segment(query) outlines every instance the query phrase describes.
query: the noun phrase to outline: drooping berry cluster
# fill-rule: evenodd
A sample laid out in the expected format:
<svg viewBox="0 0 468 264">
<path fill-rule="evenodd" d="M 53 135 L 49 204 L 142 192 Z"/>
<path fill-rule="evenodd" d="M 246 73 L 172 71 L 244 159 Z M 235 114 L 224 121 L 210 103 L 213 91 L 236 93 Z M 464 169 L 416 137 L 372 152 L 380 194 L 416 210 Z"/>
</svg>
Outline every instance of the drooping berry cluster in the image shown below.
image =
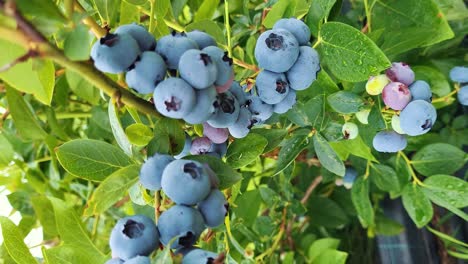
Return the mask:
<svg viewBox="0 0 468 264">
<path fill-rule="evenodd" d="M 458 90 L 457 97 L 458 100 L 461 105 L 468 106 L 468 67 L 457 66 L 453 68 L 452 68 L 450 72 L 449 76 L 452 81 L 460 84 L 460 89 Z"/>
</svg>

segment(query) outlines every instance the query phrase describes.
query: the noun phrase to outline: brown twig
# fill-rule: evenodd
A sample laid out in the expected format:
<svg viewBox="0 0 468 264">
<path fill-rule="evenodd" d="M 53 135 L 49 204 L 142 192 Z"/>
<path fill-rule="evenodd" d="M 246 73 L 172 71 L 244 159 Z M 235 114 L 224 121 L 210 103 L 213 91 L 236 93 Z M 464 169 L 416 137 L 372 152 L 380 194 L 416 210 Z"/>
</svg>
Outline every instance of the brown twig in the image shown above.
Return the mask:
<svg viewBox="0 0 468 264">
<path fill-rule="evenodd" d="M 320 184 L 323 179 L 324 178 L 320 175 L 316 177 L 309 186 L 306 192 L 301 200 L 301 204 L 305 205 L 307 202 L 314 189 Z"/>
<path fill-rule="evenodd" d="M 28 50 L 25 54 L 17 58 L 11 62 L 4 65 L 5 66 L 0 67 L 0 73 L 3 72 L 4 72 L 10 69 L 16 65 L 20 63 L 25 62 L 30 58 L 33 58 L 39 56 L 39 55 L 36 51 L 32 50 Z"/>
</svg>

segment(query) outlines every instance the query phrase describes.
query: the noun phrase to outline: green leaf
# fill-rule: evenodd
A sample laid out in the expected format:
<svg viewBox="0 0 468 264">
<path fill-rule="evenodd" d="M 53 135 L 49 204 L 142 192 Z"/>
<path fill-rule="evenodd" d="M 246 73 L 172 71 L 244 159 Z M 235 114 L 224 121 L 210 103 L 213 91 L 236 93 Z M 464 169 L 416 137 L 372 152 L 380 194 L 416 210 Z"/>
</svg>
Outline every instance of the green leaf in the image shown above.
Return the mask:
<svg viewBox="0 0 468 264">
<path fill-rule="evenodd" d="M 390 63 L 385 55 L 377 46 L 375 43 L 358 30 L 348 25 L 337 22 L 328 22 L 322 26 L 319 39 L 321 42 L 320 46 L 321 57 L 335 76 L 340 79 L 345 81 L 354 82 L 364 81 L 368 79 L 370 75 L 376 74 L 391 66 Z"/>
<path fill-rule="evenodd" d="M 380 0 L 375 2 L 372 12 L 372 24 L 371 26 L 373 31 L 384 30 L 383 39 L 381 46 L 382 50 L 388 55 L 395 55 L 419 47 L 428 46 L 452 38 L 454 34 L 442 13 L 437 6 L 432 0 L 407 0 L 403 1 L 393 0 Z"/>
<path fill-rule="evenodd" d="M 131 165 L 116 171 L 104 180 L 96 189 L 91 197 L 88 201 L 87 207 L 83 214 L 86 216 L 98 215 L 105 212 L 109 208 L 123 197 L 129 188 L 138 181 L 140 166 L 138 165 Z"/>
<path fill-rule="evenodd" d="M 96 8 L 102 20 L 104 20 L 109 25 L 112 27 L 115 25 L 117 17 L 119 10 L 121 0 L 93 0 L 96 6 Z"/>
<path fill-rule="evenodd" d="M 3 240 L 3 244 L 11 258 L 15 261 L 15 263 L 21 264 L 25 264 L 38 263 L 34 257 L 31 254 L 28 248 L 23 241 L 24 237 L 20 230 L 12 221 L 5 217 L 0 216 L 0 223 L 2 234 Z"/>
<path fill-rule="evenodd" d="M 169 10 L 171 4 L 170 0 L 157 0 L 159 1 L 154 1 L 155 5 L 156 13 L 157 16 L 164 17 L 167 13 Z"/>
<path fill-rule="evenodd" d="M 374 225 L 374 212 L 373 207 L 370 200 L 369 193 L 369 181 L 362 177 L 358 177 L 354 183 L 351 192 L 351 196 L 353 204 L 358 214 L 359 220 L 363 227 L 369 227 Z"/>
<path fill-rule="evenodd" d="M 284 141 L 284 144 L 279 152 L 276 166 L 275 175 L 281 172 L 289 166 L 295 159 L 309 144 L 309 136 L 305 133 L 297 133 L 290 138 Z"/>
<path fill-rule="evenodd" d="M 237 206 L 232 209 L 235 215 L 240 218 L 245 226 L 250 227 L 253 225 L 258 215 L 262 199 L 258 189 L 247 191 L 238 196 L 235 202 Z"/>
<path fill-rule="evenodd" d="M 427 82 L 430 86 L 432 92 L 439 97 L 446 95 L 451 92 L 451 87 L 445 75 L 437 69 L 432 67 L 426 66 L 412 66 L 411 68 L 415 73 L 415 80 L 423 80 Z"/>
<path fill-rule="evenodd" d="M 147 3 L 149 1 L 147 0 L 124 0 L 124 2 L 127 2 L 133 5 L 143 5 Z"/>
<path fill-rule="evenodd" d="M 267 28 L 272 28 L 275 22 L 283 17 L 288 17 L 285 14 L 291 6 L 295 6 L 295 5 L 294 1 L 286 0 L 278 0 L 272 7 L 268 13 L 263 21 L 263 25 Z"/>
<path fill-rule="evenodd" d="M 147 126 L 141 123 L 134 123 L 127 127 L 126 126 L 125 133 L 130 143 L 131 143 L 138 146 L 145 146 L 150 142 L 153 137 L 153 133 L 151 129 Z"/>
<path fill-rule="evenodd" d="M 194 156 L 183 157 L 185 159 L 194 160 L 208 165 L 216 174 L 220 182 L 219 189 L 225 189 L 230 187 L 242 179 L 242 176 L 231 167 L 223 162 L 218 158 L 206 155 L 198 155 Z"/>
<path fill-rule="evenodd" d="M 324 95 L 320 94 L 309 100 L 305 103 L 298 101 L 291 110 L 289 110 L 286 114 L 289 120 L 290 120 L 297 125 L 303 127 L 307 126 L 311 126 L 315 128 L 320 129 L 324 119 L 325 109 Z"/>
<path fill-rule="evenodd" d="M 398 235 L 404 230 L 404 226 L 398 222 L 395 221 L 382 215 L 377 215 L 375 221 L 376 227 L 375 229 L 377 234 L 387 236 L 393 236 Z"/>
<path fill-rule="evenodd" d="M 22 14 L 23 14 L 35 17 L 40 17 L 60 23 L 65 23 L 66 19 L 52 0 L 16 0 L 15 2 Z"/>
<path fill-rule="evenodd" d="M 89 237 L 84 227 L 82 222 L 76 214 L 73 208 L 69 208 L 63 201 L 56 198 L 49 198 L 52 204 L 54 209 L 58 232 L 59 232 L 61 241 L 73 252 L 72 256 L 76 254 L 87 258 L 87 263 L 104 263 L 107 258 L 93 243 Z M 73 263 L 78 263 L 73 261 L 71 258 L 67 260 Z"/>
<path fill-rule="evenodd" d="M 109 119 L 113 134 L 116 141 L 119 146 L 128 156 L 132 156 L 132 146 L 123 129 L 119 119 L 118 113 L 118 109 L 115 108 L 115 104 L 111 101 L 108 106 L 108 111 Z"/>
<path fill-rule="evenodd" d="M 224 44 L 226 43 L 223 31 L 217 23 L 211 20 L 203 20 L 195 22 L 194 22 L 186 26 L 185 31 L 188 32 L 195 30 L 199 30 L 207 33 L 210 35 L 215 39 L 217 43 Z"/>
<path fill-rule="evenodd" d="M 213 8 L 219 5 L 220 0 L 203 0 L 203 2 L 195 14 L 194 21 L 199 21 L 207 19 L 207 20 L 211 20 L 216 10 L 216 8 Z"/>
<path fill-rule="evenodd" d="M 322 252 L 319 255 L 312 264 L 345 264 L 347 259 L 348 253 L 342 251 L 327 249 L 326 250 Z"/>
<path fill-rule="evenodd" d="M 14 156 L 14 151 L 13 147 L 8 140 L 4 135 L 2 131 L 0 131 L 0 146 L 2 146 L 2 151 L 0 151 L 0 169 L 1 169 L 5 167 L 13 160 Z"/>
<path fill-rule="evenodd" d="M 462 210 L 458 209 L 455 205 L 457 204 L 451 199 L 454 197 L 449 197 L 440 195 L 440 193 L 431 191 L 431 188 L 423 188 L 424 193 L 427 195 L 432 202 L 440 206 L 445 208 L 460 217 L 466 221 L 468 221 L 468 214 Z"/>
<path fill-rule="evenodd" d="M 93 85 L 92 84 L 88 82 L 77 73 L 70 71 L 67 70 L 65 75 L 70 88 L 76 95 L 89 102 L 94 105 L 97 105 L 99 101 L 100 97 L 99 96 L 99 90 L 95 89 Z"/>
<path fill-rule="evenodd" d="M 14 89 L 10 87 L 7 87 L 6 92 L 9 108 L 10 113 L 13 119 L 15 126 L 22 138 L 26 139 L 26 140 L 30 139 L 37 140 L 43 139 L 48 135 L 41 126 L 24 99 L 19 92 Z"/>
<path fill-rule="evenodd" d="M 397 175 L 394 169 L 388 166 L 379 164 L 373 164 L 371 165 L 370 176 L 371 178 L 378 188 L 384 191 L 390 192 L 391 191 L 399 191 L 401 187 L 400 186 L 399 180 Z"/>
<path fill-rule="evenodd" d="M 419 150 L 412 158 L 411 162 L 416 171 L 420 173 L 425 176 L 430 176 L 436 174 L 452 174 L 463 166 L 465 162 L 465 153 L 461 150 L 457 148 L 452 145 L 443 143 L 434 143 L 426 146 Z"/>
<path fill-rule="evenodd" d="M 154 136 L 153 140 L 149 143 L 148 150 L 151 155 L 155 153 L 176 154 L 180 153 L 184 147 L 185 141 L 185 134 L 180 122 L 178 120 L 167 118 L 162 118 L 155 124 L 154 131 Z"/>
<path fill-rule="evenodd" d="M 345 167 L 343 163 L 337 154 L 326 140 L 318 132 L 314 134 L 313 139 L 314 148 L 318 158 L 322 166 L 326 169 L 340 176 L 344 176 L 345 172 Z"/>
<path fill-rule="evenodd" d="M 429 199 L 421 189 L 418 185 L 410 184 L 404 188 L 402 197 L 402 201 L 405 209 L 408 213 L 411 218 L 418 228 L 422 228 L 424 226 L 429 223 L 432 218 L 433 214 L 433 208 L 431 203 Z"/>
<path fill-rule="evenodd" d="M 58 235 L 57 226 L 55 221 L 55 217 L 52 205 L 50 201 L 47 197 L 43 196 L 35 196 L 31 200 L 34 211 L 36 216 L 39 220 L 41 224 L 43 229 L 44 239 L 47 240 L 54 238 Z"/>
<path fill-rule="evenodd" d="M 257 129 L 252 129 L 251 132 L 262 136 L 267 139 L 268 143 L 262 153 L 266 153 L 271 151 L 275 149 L 282 141 L 287 134 L 287 130 L 285 129 L 273 129 L 259 128 L 255 128 Z"/>
<path fill-rule="evenodd" d="M 101 141 L 85 139 L 76 139 L 68 142 L 57 148 L 56 153 L 58 160 L 65 170 L 71 174 L 77 177 L 92 181 L 102 181 L 109 175 L 118 170 L 131 164 L 132 162 L 129 157 L 118 148 L 110 144 Z"/>
<path fill-rule="evenodd" d="M 327 97 L 328 102 L 333 109 L 335 111 L 339 113 L 345 114 L 349 114 L 359 112 L 362 107 L 364 106 L 364 102 L 362 98 L 358 95 L 354 93 L 346 91 L 340 91 L 332 94 Z"/>
<path fill-rule="evenodd" d="M 64 44 L 64 52 L 67 57 L 72 60 L 80 61 L 89 59 L 90 49 L 90 45 L 93 39 L 94 38 L 90 35 L 88 27 L 82 24 L 78 24 L 74 30 L 67 35 Z"/>
<path fill-rule="evenodd" d="M 441 199 L 446 201 L 455 207 L 459 208 L 468 207 L 468 183 L 465 181 L 459 178 L 447 175 L 434 175 L 424 180 L 424 185 L 425 191 L 433 193 L 432 196 L 436 196 Z"/>
<path fill-rule="evenodd" d="M 310 8 L 306 18 L 306 22 L 310 29 L 312 34 L 313 35 L 317 37 L 319 34 L 320 28 L 324 21 L 329 15 L 330 12 L 332 8 L 335 4 L 337 0 L 316 0 L 311 2 Z"/>
<path fill-rule="evenodd" d="M 119 22 L 121 25 L 135 23 L 139 23 L 140 21 L 140 11 L 137 5 L 131 3 L 127 3 L 127 2 L 131 2 L 131 0 L 123 0 L 125 1 L 121 1 L 120 13 L 120 17 Z M 147 2 L 147 0 L 142 0 L 143 4 Z"/>
<path fill-rule="evenodd" d="M 269 142 L 262 136 L 257 134 L 250 133 L 246 137 L 236 140 L 229 145 L 226 156 L 226 161 L 231 167 L 235 169 L 240 168 L 249 164 L 255 161 L 259 155 L 263 153 L 263 151 Z"/>
<path fill-rule="evenodd" d="M 341 207 L 334 201 L 325 197 L 313 196 L 308 199 L 307 214 L 314 220 L 310 223 L 315 226 L 321 226 L 329 228 L 338 228 L 345 225 L 349 222 L 349 218 Z"/>
<path fill-rule="evenodd" d="M 33 60 L 30 59 L 24 62 L 19 63 L 6 71 L 0 72 L 0 78 L 13 87 L 18 90 L 29 94 L 33 94 L 37 100 L 46 105 L 50 105 L 53 96 L 55 72 L 53 63 L 49 61 L 45 61 L 44 63 L 33 63 Z M 7 65 L 26 53 L 25 49 L 11 42 L 8 42 L 0 39 L 0 50 L 3 50 L 0 54 L 0 65 Z M 53 80 L 51 82 L 45 80 Z"/>
<path fill-rule="evenodd" d="M 330 238 L 323 238 L 321 239 L 315 240 L 309 248 L 308 251 L 308 256 L 310 261 L 312 262 L 324 251 L 328 249 L 337 249 L 340 243 L 340 239 Z"/>
<path fill-rule="evenodd" d="M 333 142 L 329 142 L 332 148 L 337 152 L 341 153 L 345 153 L 345 156 L 349 156 L 349 154 L 352 154 L 359 157 L 372 161 L 377 161 L 375 157 L 372 155 L 370 147 L 366 145 L 364 141 L 362 140 L 361 136 L 359 136 L 354 139 L 342 140 Z"/>
</svg>

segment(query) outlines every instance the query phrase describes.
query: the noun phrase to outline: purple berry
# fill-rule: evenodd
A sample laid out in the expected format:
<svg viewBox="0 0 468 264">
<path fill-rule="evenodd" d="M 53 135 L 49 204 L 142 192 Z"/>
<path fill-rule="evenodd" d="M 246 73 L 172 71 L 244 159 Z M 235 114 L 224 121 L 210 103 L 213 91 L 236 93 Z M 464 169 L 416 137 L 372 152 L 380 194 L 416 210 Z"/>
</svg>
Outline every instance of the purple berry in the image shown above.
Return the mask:
<svg viewBox="0 0 468 264">
<path fill-rule="evenodd" d="M 411 101 L 411 93 L 407 86 L 405 84 L 397 82 L 391 82 L 383 89 L 382 96 L 385 105 L 395 110 L 401 110 L 405 108 L 407 104 Z"/>
<path fill-rule="evenodd" d="M 205 137 L 198 137 L 200 138 L 195 138 L 192 142 L 190 153 L 193 155 L 199 155 L 207 153 L 210 149 L 212 144 L 212 142 L 209 138 Z"/>
<path fill-rule="evenodd" d="M 203 123 L 203 135 L 210 139 L 213 143 L 218 144 L 220 144 L 226 142 L 228 138 L 229 134 L 228 129 L 226 128 L 215 128 L 210 125 L 207 123 Z"/>
<path fill-rule="evenodd" d="M 410 68 L 408 64 L 401 62 L 393 62 L 391 68 L 387 69 L 386 74 L 389 79 L 394 82 L 399 82 L 403 83 L 408 86 L 412 84 L 413 83 L 415 79 L 415 75 L 411 68 Z"/>
</svg>

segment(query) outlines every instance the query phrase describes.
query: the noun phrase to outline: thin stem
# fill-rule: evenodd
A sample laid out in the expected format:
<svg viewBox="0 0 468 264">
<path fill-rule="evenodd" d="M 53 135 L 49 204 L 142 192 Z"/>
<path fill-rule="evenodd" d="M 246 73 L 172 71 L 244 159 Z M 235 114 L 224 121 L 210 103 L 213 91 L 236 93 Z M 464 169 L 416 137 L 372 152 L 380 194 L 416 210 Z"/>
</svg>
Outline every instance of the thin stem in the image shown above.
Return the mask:
<svg viewBox="0 0 468 264">
<path fill-rule="evenodd" d="M 161 200 L 160 193 L 159 191 L 155 191 L 154 195 L 154 199 L 155 217 L 155 223 L 157 224 L 159 219 L 160 213 L 161 215 L 160 208 Z"/>
<path fill-rule="evenodd" d="M 320 174 L 319 176 L 314 179 L 314 180 L 310 185 L 306 191 L 306 192 L 302 199 L 301 198 L 301 202 L 304 206 L 315 188 L 320 184 L 323 179 L 323 178 Z"/>
<path fill-rule="evenodd" d="M 150 16 L 149 28 L 149 32 L 152 34 L 154 32 L 155 26 L 155 21 L 156 5 L 156 0 L 150 0 L 150 13 L 149 18 Z"/>
<path fill-rule="evenodd" d="M 448 94 L 442 97 L 437 98 L 432 100 L 432 103 L 445 102 L 447 102 L 451 96 L 456 94 L 459 90 L 460 89 L 458 84 L 455 84 L 454 86 L 454 90 L 452 91 Z"/>
<path fill-rule="evenodd" d="M 251 70 L 258 73 L 259 69 L 257 66 L 246 63 L 238 59 L 234 58 L 233 59 L 233 63 L 243 68 Z"/>
<path fill-rule="evenodd" d="M 232 57 L 231 37 L 231 30 L 229 18 L 229 8 L 228 1 L 226 0 L 224 1 L 225 7 L 225 12 L 224 16 L 225 20 L 225 24 L 227 39 L 227 49 L 229 57 Z"/>
<path fill-rule="evenodd" d="M 286 208 L 287 210 L 286 206 L 283 210 L 282 225 L 281 223 L 280 229 L 277 235 L 276 236 L 272 246 L 267 250 L 263 253 L 256 257 L 255 259 L 257 263 L 261 261 L 266 257 L 272 254 L 276 249 L 281 241 L 283 235 L 285 231 L 286 224 Z"/>
<path fill-rule="evenodd" d="M 371 161 L 367 161 L 365 173 L 364 175 L 364 179 L 367 179 L 369 177 L 370 173 L 370 168 L 372 164 L 372 163 Z"/>
<path fill-rule="evenodd" d="M 103 28 L 99 25 L 96 22 L 92 17 L 88 16 L 82 20 L 83 24 L 87 25 L 93 33 L 97 38 L 101 38 L 105 36 L 107 34 L 107 30 Z M 86 11 L 77 0 L 74 3 L 75 9 L 82 13 L 87 13 Z"/>
<path fill-rule="evenodd" d="M 398 155 L 402 157 L 407 165 L 411 175 L 414 183 L 419 185 L 422 186 L 424 185 L 418 178 L 412 167 L 411 162 L 404 152 L 399 150 Z"/>
<path fill-rule="evenodd" d="M 317 47 L 321 42 L 321 39 L 320 36 L 314 44 L 312 48 L 316 49 Z"/>
<path fill-rule="evenodd" d="M 373 8 L 369 6 L 368 1 L 369 0 L 364 0 L 365 9 L 367 20 L 367 21 L 366 25 L 369 33 L 370 33 L 372 29 L 371 28 L 371 8 Z"/>
</svg>

